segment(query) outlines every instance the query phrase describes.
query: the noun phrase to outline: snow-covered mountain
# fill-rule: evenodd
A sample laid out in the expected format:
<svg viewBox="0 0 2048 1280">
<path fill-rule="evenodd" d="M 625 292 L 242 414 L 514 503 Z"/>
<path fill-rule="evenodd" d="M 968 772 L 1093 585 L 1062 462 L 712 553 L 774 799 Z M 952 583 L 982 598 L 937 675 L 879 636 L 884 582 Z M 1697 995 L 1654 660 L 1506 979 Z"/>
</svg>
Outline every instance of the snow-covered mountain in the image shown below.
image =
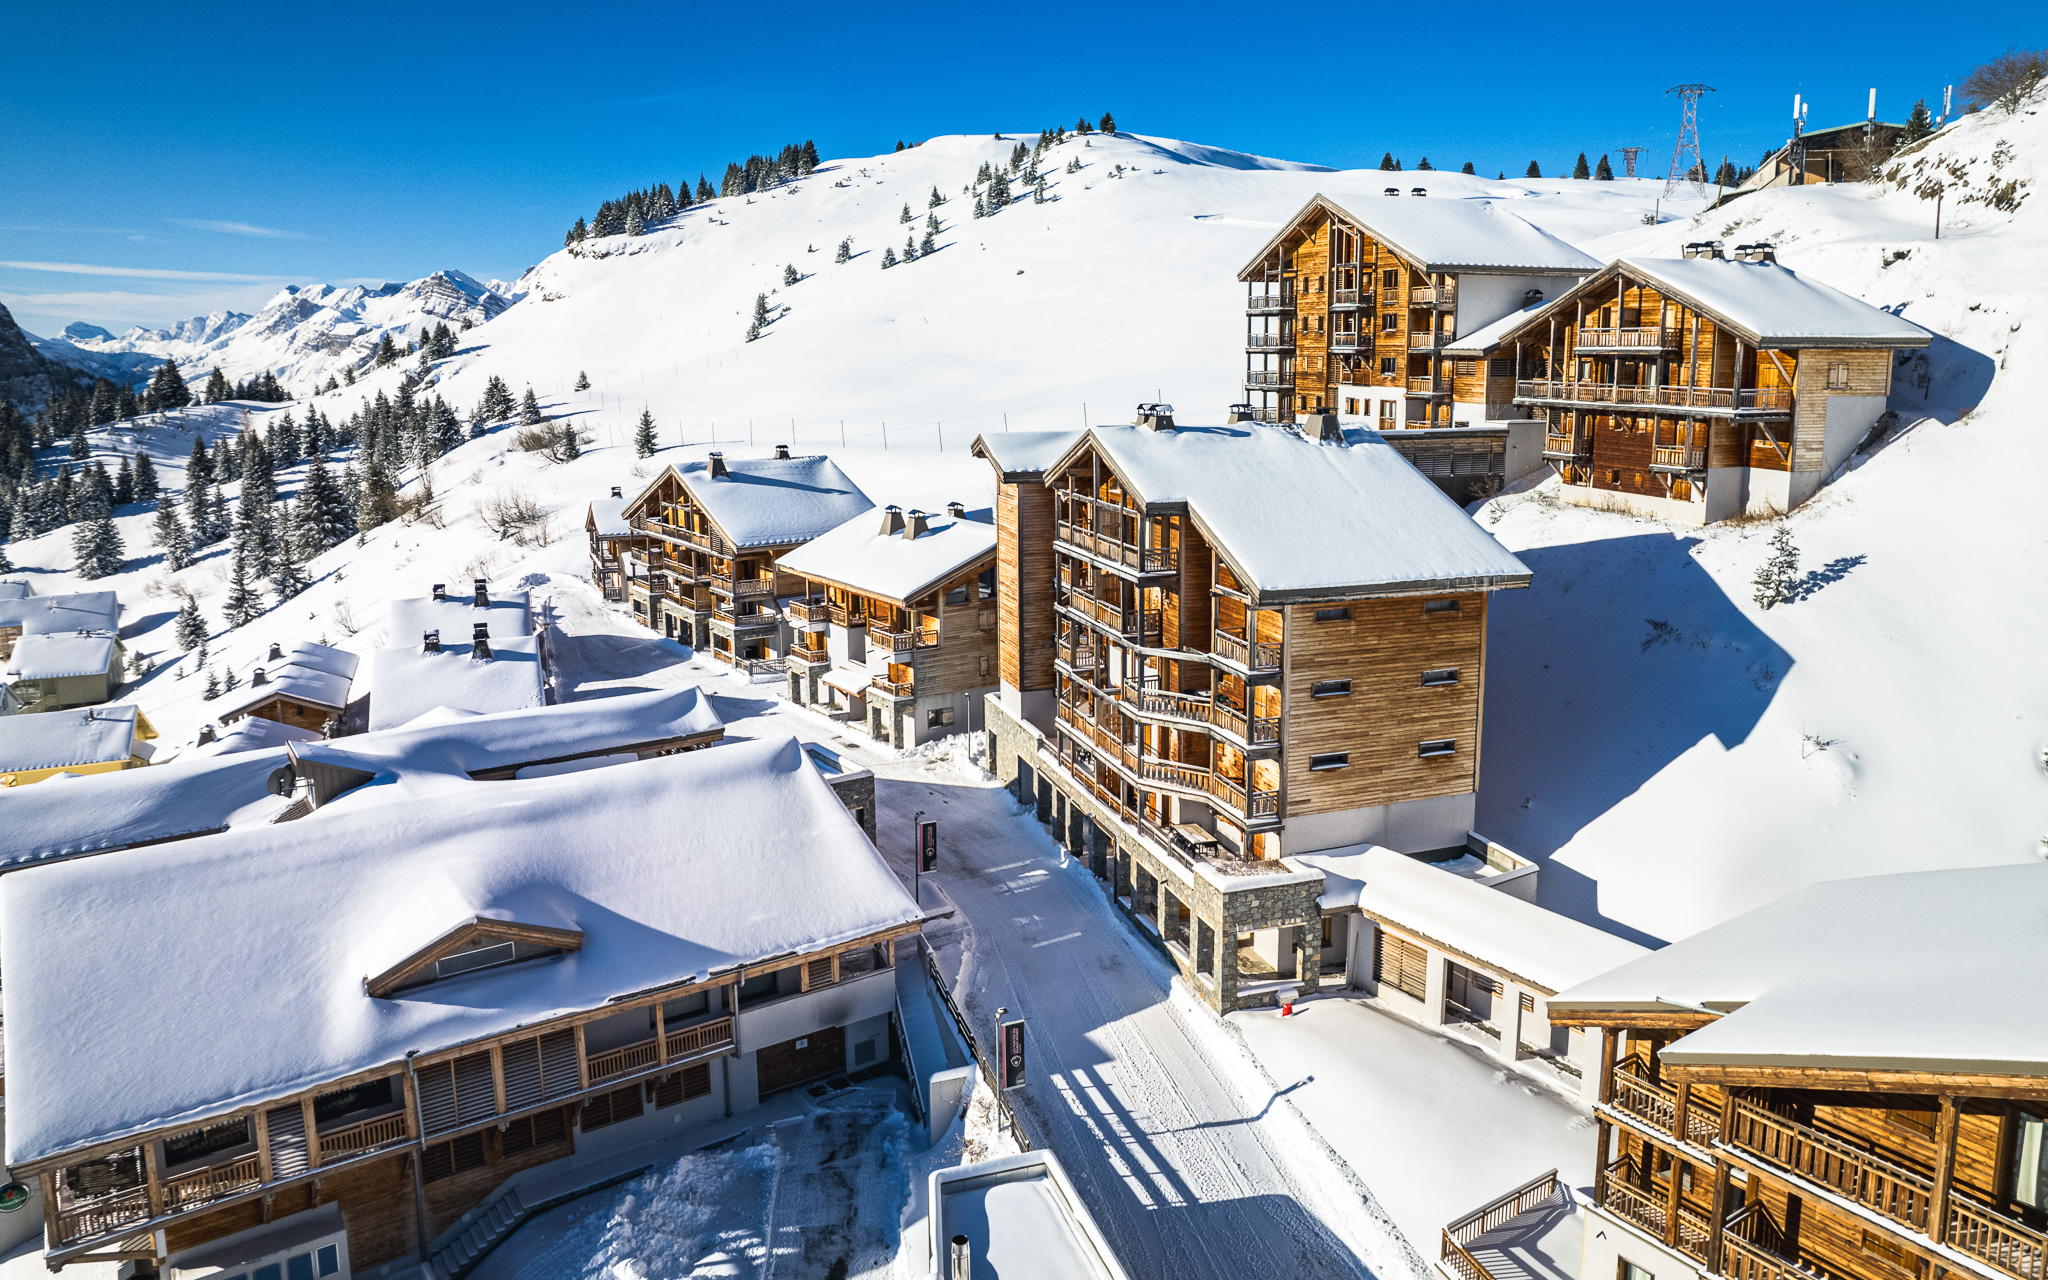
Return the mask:
<svg viewBox="0 0 2048 1280">
<path fill-rule="evenodd" d="M 402 345 L 441 322 L 457 328 L 478 325 L 503 313 L 515 300 L 459 271 L 445 270 L 415 281 L 374 286 L 287 286 L 254 315 L 222 310 L 163 329 L 133 328 L 116 338 L 93 325 L 72 325 L 65 330 L 69 344 L 89 357 L 143 356 L 151 367 L 160 360 L 174 360 L 188 380 L 217 366 L 233 381 L 271 370 L 296 394 L 305 394 L 345 370 L 362 371 L 386 333 Z"/>
<path fill-rule="evenodd" d="M 1171 400 L 1184 421 L 1216 421 L 1239 393 L 1244 313 L 1235 272 L 1309 196 L 1426 187 L 1430 199 L 1492 199 L 1596 255 L 1670 254 L 1689 239 L 1775 240 L 1785 264 L 1920 322 L 1943 336 L 1894 386 L 1901 427 L 1786 521 L 1804 558 L 1799 599 L 1764 612 L 1751 599 L 1769 528 L 1739 523 L 1694 530 L 1554 503 L 1546 484 L 1496 498 L 1477 517 L 1535 570 L 1531 589 L 1501 595 L 1491 621 L 1480 830 L 1541 862 L 1546 904 L 1647 939 L 1673 939 L 1819 878 L 2037 858 L 2048 823 L 2048 668 L 2032 658 L 2048 625 L 2048 514 L 2023 491 L 1986 483 L 1995 469 L 2024 475 L 2043 453 L 2037 409 L 2048 388 L 2048 205 L 2031 197 L 2048 150 L 2044 117 L 1990 111 L 1958 121 L 1901 164 L 1901 183 L 1762 191 L 1703 216 L 1697 203 L 1663 202 L 1664 223 L 1641 224 L 1663 194 L 1661 182 L 1498 181 L 1449 173 L 1329 172 L 1129 134 L 1066 142 L 1048 156 L 1048 198 L 975 219 L 968 187 L 982 162 L 1006 162 L 1015 138 L 942 137 L 901 153 L 832 162 L 784 189 L 695 208 L 639 237 L 608 237 L 552 254 L 513 286 L 525 299 L 467 335 L 432 390 L 467 411 L 493 374 L 585 425 L 592 444 L 566 465 L 514 449 L 507 430 L 466 442 L 433 467 L 444 520 L 392 525 L 329 550 L 309 567 L 313 588 L 211 644 L 212 662 L 247 672 L 270 640 L 326 639 L 363 651 L 383 643 L 385 601 L 476 576 L 529 586 L 573 626 L 618 631 L 616 681 L 658 644 L 598 602 L 584 582 L 583 503 L 708 450 L 830 452 L 877 502 L 985 504 L 991 477 L 965 450 L 975 433 L 1125 420 L 1138 400 Z M 130 691 L 174 746 L 190 742 L 210 706 L 174 668 L 168 592 L 140 511 L 119 518 L 135 566 L 106 582 L 127 601 L 132 647 L 167 664 Z M 234 430 L 244 410 L 219 406 L 94 433 L 98 447 L 149 448 L 173 488 L 194 434 Z M 477 508 L 507 489 L 529 494 L 554 513 L 551 541 L 520 546 L 485 529 Z M 45 593 L 71 581 L 68 531 L 8 545 Z M 1970 173 L 1984 200 L 1948 199 L 1939 241 L 1915 172 Z M 402 370 L 387 367 L 317 402 L 336 419 L 397 384 Z M 220 618 L 224 548 L 177 576 Z M 645 406 L 656 417 L 663 453 L 636 461 L 629 427 Z M 882 253 L 921 239 L 936 215 L 935 253 L 883 270 Z M 391 320 L 397 295 L 368 292 L 354 304 L 365 322 Z M 261 315 L 219 348 L 260 351 Z M 745 340 L 758 293 L 772 316 L 758 341 Z"/>
</svg>

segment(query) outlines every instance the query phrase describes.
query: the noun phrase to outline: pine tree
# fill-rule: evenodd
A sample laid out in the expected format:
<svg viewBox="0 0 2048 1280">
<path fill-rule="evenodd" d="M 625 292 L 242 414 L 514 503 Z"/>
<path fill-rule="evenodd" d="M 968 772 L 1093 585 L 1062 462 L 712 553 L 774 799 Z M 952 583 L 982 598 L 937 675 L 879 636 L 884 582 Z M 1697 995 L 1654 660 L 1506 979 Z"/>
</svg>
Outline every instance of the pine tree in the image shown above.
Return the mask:
<svg viewBox="0 0 2048 1280">
<path fill-rule="evenodd" d="M 1473 162 L 1468 160 L 1463 166 L 1461 170 L 1462 174 L 1476 176 L 1475 170 Z"/>
<path fill-rule="evenodd" d="M 764 326 L 770 321 L 770 309 L 764 293 L 758 293 L 754 304 L 752 318 L 755 326 Z"/>
<path fill-rule="evenodd" d="M 187 594 L 177 615 L 175 627 L 176 642 L 182 650 L 188 652 L 206 645 L 207 631 L 204 619 L 199 610 L 196 598 Z"/>
<path fill-rule="evenodd" d="M 624 227 L 624 233 L 629 236 L 639 236 L 645 233 L 646 228 L 638 201 L 630 201 L 628 205 Z"/>
<path fill-rule="evenodd" d="M 204 390 L 204 400 L 208 403 L 219 403 L 233 398 L 233 388 L 217 365 L 212 369 Z"/>
<path fill-rule="evenodd" d="M 656 425 L 650 410 L 645 409 L 637 422 L 635 435 L 635 451 L 637 456 L 643 458 L 649 457 L 657 451 Z"/>
<path fill-rule="evenodd" d="M 897 265 L 898 260 L 893 249 L 889 248 L 885 248 L 884 256 L 880 264 L 883 269 L 888 269 Z"/>
<path fill-rule="evenodd" d="M 920 257 L 931 254 L 935 249 L 935 237 L 933 229 L 927 228 L 919 246 Z"/>
<path fill-rule="evenodd" d="M 68 453 L 72 459 L 79 460 L 87 458 L 90 453 L 90 445 L 87 433 L 87 423 L 82 417 L 74 426 L 71 432 Z"/>
<path fill-rule="evenodd" d="M 512 416 L 515 406 L 509 388 L 502 378 L 494 374 L 488 380 L 478 411 L 485 421 L 501 421 Z"/>
<path fill-rule="evenodd" d="M 1113 115 L 1106 111 L 1102 116 L 1098 126 L 1099 130 L 1105 134 L 1113 134 L 1117 132 L 1116 124 Z"/>
<path fill-rule="evenodd" d="M 801 277 L 795 266 L 791 264 L 785 266 L 783 274 L 783 283 L 785 287 L 792 286 L 800 281 Z"/>
<path fill-rule="evenodd" d="M 1525 173 L 1525 178 L 1542 178 L 1542 174 L 1538 162 L 1531 160 Z"/>
<path fill-rule="evenodd" d="M 224 489 L 217 485 L 210 490 L 207 514 L 208 542 L 216 542 L 226 538 L 232 526 L 227 508 Z"/>
<path fill-rule="evenodd" d="M 534 426 L 545 420 L 530 383 L 525 390 L 520 407 L 520 421 L 522 426 Z"/>
<path fill-rule="evenodd" d="M 915 236 L 913 235 L 906 238 L 905 249 L 901 261 L 906 263 L 916 261 L 918 254 Z"/>
<path fill-rule="evenodd" d="M 201 696 L 205 700 L 215 700 L 221 695 L 220 682 L 210 666 L 206 671 L 206 683 Z"/>
<path fill-rule="evenodd" d="M 932 188 L 928 201 L 928 209 L 935 209 L 945 202 L 945 198 L 940 192 L 935 184 Z"/>
<path fill-rule="evenodd" d="M 328 548 L 342 542 L 354 531 L 352 515 L 345 495 L 336 484 L 321 458 L 315 455 L 305 474 L 296 503 L 294 530 L 296 537 L 295 552 L 300 560 L 309 560 Z"/>
<path fill-rule="evenodd" d="M 847 263 L 852 255 L 852 237 L 848 236 L 839 243 L 835 257 L 835 264 Z"/>
<path fill-rule="evenodd" d="M 1739 181 L 1737 172 L 1729 158 L 1724 155 L 1724 159 L 1715 176 L 1715 185 L 1724 187 L 1738 185 Z"/>
<path fill-rule="evenodd" d="M 1900 147 L 1930 136 L 1934 131 L 1931 114 L 1924 99 L 1916 100 L 1898 140 Z"/>
<path fill-rule="evenodd" d="M 12 573 L 15 567 L 7 554 L 5 544 L 0 544 L 0 573 Z"/>
<path fill-rule="evenodd" d="M 580 392 L 589 390 L 591 385 L 586 372 L 580 371 L 574 384 L 573 389 Z"/>
<path fill-rule="evenodd" d="M 91 497 L 81 513 L 79 525 L 73 536 L 73 549 L 79 575 L 88 580 L 103 578 L 121 572 L 125 565 L 123 558 L 124 548 L 109 507 L 96 494 Z"/>
<path fill-rule="evenodd" d="M 375 351 L 374 361 L 380 367 L 396 362 L 401 356 L 390 332 L 385 331 Z"/>
<path fill-rule="evenodd" d="M 1433 171 L 1434 167 L 1430 162 L 1426 156 L 1422 157 L 1417 166 L 1417 171 Z"/>
<path fill-rule="evenodd" d="M 928 214 L 926 222 L 926 230 L 928 234 L 937 234 L 941 229 L 939 222 L 935 214 Z"/>
<path fill-rule="evenodd" d="M 191 563 L 192 551 L 190 538 L 174 504 L 160 502 L 153 526 L 153 540 L 163 552 L 165 565 L 174 572 L 184 569 Z"/>
<path fill-rule="evenodd" d="M 987 211 L 982 198 L 980 195 L 976 195 L 973 206 L 972 215 L 975 219 L 980 219 L 987 216 Z"/>
<path fill-rule="evenodd" d="M 1071 174 L 1080 172 L 1082 167 L 1079 157 L 1076 156 L 1071 159 L 1064 172 Z"/>
<path fill-rule="evenodd" d="M 1614 177 L 1608 155 L 1603 153 L 1593 171 L 1594 180 L 1612 181 Z"/>
<path fill-rule="evenodd" d="M 283 550 L 277 555 L 269 577 L 271 588 L 280 603 L 304 591 L 310 584 L 289 550 Z M 284 524 L 288 525 L 292 522 L 287 520 Z"/>
<path fill-rule="evenodd" d="M 1781 525 L 1770 538 L 1771 555 L 1753 577 L 1754 601 L 1760 608 L 1767 610 L 1778 604 L 1789 602 L 1796 598 L 1795 580 L 1798 572 L 1799 556 L 1789 530 Z"/>
<path fill-rule="evenodd" d="M 903 224 L 907 224 L 913 220 L 913 215 L 907 202 L 903 204 L 899 217 L 899 223 Z"/>
<path fill-rule="evenodd" d="M 562 462 L 571 462 L 580 457 L 581 447 L 580 430 L 573 421 L 564 421 L 560 426 L 558 451 Z"/>
<path fill-rule="evenodd" d="M 118 506 L 128 505 L 136 502 L 135 479 L 133 461 L 128 455 L 123 455 L 113 485 L 113 505 Z"/>
<path fill-rule="evenodd" d="M 380 460 L 374 453 L 368 457 L 361 481 L 361 495 L 354 522 L 358 533 L 365 534 L 395 519 L 398 513 L 398 503 L 396 493 Z"/>
<path fill-rule="evenodd" d="M 1400 171 L 1401 167 L 1400 163 L 1393 157 L 1390 151 L 1384 153 L 1379 166 L 1380 171 Z"/>
</svg>

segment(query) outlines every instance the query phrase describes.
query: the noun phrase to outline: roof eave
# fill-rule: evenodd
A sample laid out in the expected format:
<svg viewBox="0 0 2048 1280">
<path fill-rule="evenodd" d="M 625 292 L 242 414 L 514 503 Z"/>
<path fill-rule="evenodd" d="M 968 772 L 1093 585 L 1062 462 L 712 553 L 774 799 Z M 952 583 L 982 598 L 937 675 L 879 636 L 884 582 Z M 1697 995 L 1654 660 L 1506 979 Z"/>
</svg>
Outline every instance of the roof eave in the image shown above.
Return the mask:
<svg viewBox="0 0 2048 1280">
<path fill-rule="evenodd" d="M 1520 574 L 1479 575 L 1466 577 L 1282 589 L 1254 589 L 1251 593 L 1255 606 L 1264 607 L 1288 604 L 1343 601 L 1359 599 L 1527 588 L 1534 574 L 1525 572 Z"/>
</svg>

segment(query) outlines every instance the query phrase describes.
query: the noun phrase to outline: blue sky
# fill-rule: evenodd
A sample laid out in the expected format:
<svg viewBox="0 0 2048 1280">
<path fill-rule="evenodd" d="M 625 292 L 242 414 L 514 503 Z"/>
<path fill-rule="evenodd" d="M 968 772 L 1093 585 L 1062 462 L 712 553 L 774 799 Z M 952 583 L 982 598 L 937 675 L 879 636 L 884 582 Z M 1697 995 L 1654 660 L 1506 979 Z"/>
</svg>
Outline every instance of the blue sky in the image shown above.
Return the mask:
<svg viewBox="0 0 2048 1280">
<path fill-rule="evenodd" d="M 1860 118 L 1870 86 L 1890 120 L 2006 47 L 2048 45 L 2048 8 L 2021 4 L 1697 7 L 1590 0 L 1580 4 L 1450 9 L 1437 5 L 1281 7 L 1203 2 L 1145 6 L 735 5 L 540 6 L 509 1 L 495 6 L 11 5 L 0 16 L 0 46 L 15 54 L 0 81 L 0 297 L 33 332 L 52 333 L 71 321 L 159 325 L 222 306 L 251 311 L 285 282 L 408 280 L 445 266 L 508 279 L 558 247 L 567 224 L 629 187 L 721 172 L 725 161 L 811 137 L 825 156 L 866 155 L 938 133 L 1028 131 L 1113 109 L 1121 128 L 1341 167 L 1376 165 L 1383 153 L 1518 175 L 1533 157 L 1550 173 L 1577 155 L 1640 144 L 1649 170 L 1662 174 L 1676 134 L 1678 107 L 1663 91 L 1680 80 L 1713 83 L 1700 120 L 1707 154 L 1750 163 L 1785 135 L 1793 92 L 1808 96 L 1815 126 Z M 1352 24 L 1359 38 L 1314 49 L 1302 33 Z"/>
</svg>

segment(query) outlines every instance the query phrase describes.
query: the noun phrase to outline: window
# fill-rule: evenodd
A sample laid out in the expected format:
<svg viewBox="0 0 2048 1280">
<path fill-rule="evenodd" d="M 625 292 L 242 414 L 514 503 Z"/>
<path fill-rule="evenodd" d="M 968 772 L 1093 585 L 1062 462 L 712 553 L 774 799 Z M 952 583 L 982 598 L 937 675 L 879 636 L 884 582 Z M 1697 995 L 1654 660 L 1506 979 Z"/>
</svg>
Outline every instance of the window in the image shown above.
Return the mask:
<svg viewBox="0 0 2048 1280">
<path fill-rule="evenodd" d="M 1349 752 L 1311 754 L 1309 765 L 1310 771 L 1329 771 L 1349 767 Z"/>
<path fill-rule="evenodd" d="M 1458 358 L 1453 360 L 1453 370 L 1454 376 L 1467 377 L 1475 375 L 1477 371 L 1477 360 L 1469 358 Z"/>
<path fill-rule="evenodd" d="M 993 565 L 979 573 L 977 581 L 979 598 L 985 600 L 991 600 L 995 598 L 996 592 L 996 570 Z"/>
<path fill-rule="evenodd" d="M 1845 363 L 1830 363 L 1827 367 L 1827 389 L 1832 390 L 1844 390 L 1848 388 L 1850 379 L 1850 366 Z"/>
<path fill-rule="evenodd" d="M 1382 332 L 1392 333 L 1399 329 L 1399 318 L 1398 313 L 1382 313 L 1381 326 Z"/>
<path fill-rule="evenodd" d="M 1358 399 L 1354 397 L 1347 397 L 1343 399 L 1344 413 L 1348 416 L 1358 416 L 1360 412 Z"/>
<path fill-rule="evenodd" d="M 664 1002 L 662 1006 L 662 1019 L 665 1027 L 672 1027 L 704 1015 L 710 1011 L 710 989 L 705 989 L 679 996 Z"/>
<path fill-rule="evenodd" d="M 984 655 L 978 658 L 978 676 L 985 679 L 990 675 L 991 667 L 991 660 L 988 656 Z"/>
<path fill-rule="evenodd" d="M 1376 942 L 1373 974 L 1375 983 L 1393 988 L 1417 1000 L 1425 999 L 1427 987 L 1427 953 L 1424 948 L 1379 928 L 1376 932 Z"/>
<path fill-rule="evenodd" d="M 1425 602 L 1425 614 L 1439 614 L 1459 612 L 1461 607 L 1461 602 L 1455 599 L 1440 599 Z"/>
<path fill-rule="evenodd" d="M 1620 1259 L 1618 1263 L 1618 1273 L 1617 1280 L 1655 1280 L 1654 1274 L 1646 1269 L 1625 1259 Z"/>
<path fill-rule="evenodd" d="M 1424 759 L 1450 756 L 1455 754 L 1455 740 L 1443 739 L 1439 740 L 1425 740 L 1418 745 L 1418 757 Z"/>
<path fill-rule="evenodd" d="M 1421 685 L 1425 688 L 1459 684 L 1459 668 L 1448 668 L 1426 669 L 1421 673 Z"/>
<path fill-rule="evenodd" d="M 1619 486 L 1621 477 L 1621 472 L 1617 469 L 1609 469 L 1607 473 L 1608 484 Z"/>
<path fill-rule="evenodd" d="M 744 978 L 739 985 L 738 996 L 742 1007 L 761 1000 L 772 998 L 777 994 L 778 972 L 768 972 Z"/>
<path fill-rule="evenodd" d="M 317 1252 L 318 1274 L 323 1277 L 335 1274 L 339 1271 L 338 1245 L 329 1244 L 321 1247 Z"/>
<path fill-rule="evenodd" d="M 1352 681 L 1348 679 L 1329 679 L 1315 682 L 1312 686 L 1311 697 L 1322 698 L 1349 695 L 1352 691 Z"/>
<path fill-rule="evenodd" d="M 972 581 L 963 581 L 946 591 L 944 598 L 944 604 L 948 606 L 964 605 L 970 601 L 972 590 L 974 585 Z"/>
<path fill-rule="evenodd" d="M 392 1107 L 394 1100 L 392 1077 L 386 1077 L 316 1097 L 314 1101 L 314 1116 L 317 1125 L 359 1112 Z"/>
<path fill-rule="evenodd" d="M 938 728 L 952 725 L 955 720 L 955 712 L 952 707 L 932 709 L 926 713 L 926 728 Z"/>
<path fill-rule="evenodd" d="M 163 1140 L 163 1155 L 165 1166 L 174 1167 L 202 1159 L 213 1154 L 249 1144 L 252 1140 L 248 1117 L 244 1117 L 185 1131 Z"/>
<path fill-rule="evenodd" d="M 1388 378 L 1396 377 L 1398 373 L 1396 357 L 1382 357 L 1380 361 L 1380 376 Z"/>
<path fill-rule="evenodd" d="M 1314 617 L 1316 622 L 1346 621 L 1351 619 L 1351 609 L 1347 606 L 1334 606 L 1328 607 L 1316 608 Z"/>
<path fill-rule="evenodd" d="M 515 945 L 510 941 L 477 948 L 437 960 L 435 968 L 436 976 L 442 978 L 510 962 L 515 958 Z"/>
<path fill-rule="evenodd" d="M 1383 288 L 1391 291 L 1399 288 L 1400 282 L 1400 270 L 1396 268 L 1383 270 L 1382 277 Z"/>
<path fill-rule="evenodd" d="M 426 1147 L 421 1156 L 421 1172 L 423 1181 L 431 1182 L 484 1166 L 485 1162 L 483 1133 L 479 1131 L 463 1135 L 449 1141 Z"/>
<path fill-rule="evenodd" d="M 2048 1209 L 2048 1141 L 2048 1123 L 2043 1118 L 2022 1110 L 2014 1114 L 2013 1164 L 2011 1174 L 2013 1199 L 2023 1206 L 2036 1210 Z"/>
</svg>

